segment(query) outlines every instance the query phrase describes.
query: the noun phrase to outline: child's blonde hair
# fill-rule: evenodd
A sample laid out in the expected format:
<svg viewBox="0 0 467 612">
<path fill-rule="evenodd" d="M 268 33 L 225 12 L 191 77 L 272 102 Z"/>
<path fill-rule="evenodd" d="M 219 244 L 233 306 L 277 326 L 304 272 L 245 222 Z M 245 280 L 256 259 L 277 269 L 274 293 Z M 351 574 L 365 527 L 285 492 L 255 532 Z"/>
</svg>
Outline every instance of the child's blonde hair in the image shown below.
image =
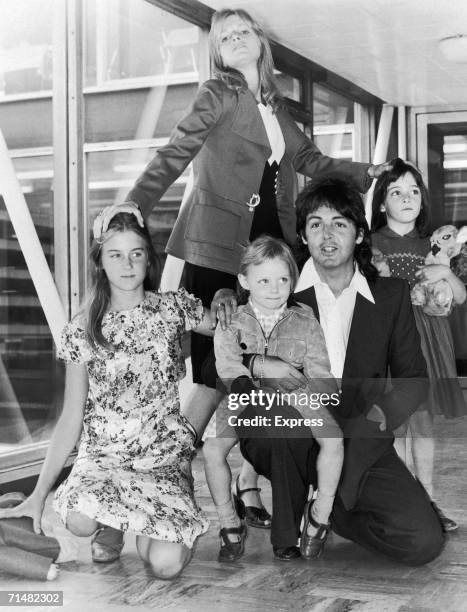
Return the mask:
<svg viewBox="0 0 467 612">
<path fill-rule="evenodd" d="M 258 265 L 266 261 L 278 258 L 282 260 L 288 267 L 291 279 L 291 293 L 294 290 L 299 278 L 299 273 L 297 265 L 290 249 L 283 241 L 268 235 L 262 235 L 250 243 L 241 259 L 239 269 L 239 274 L 245 276 L 250 265 Z"/>
</svg>

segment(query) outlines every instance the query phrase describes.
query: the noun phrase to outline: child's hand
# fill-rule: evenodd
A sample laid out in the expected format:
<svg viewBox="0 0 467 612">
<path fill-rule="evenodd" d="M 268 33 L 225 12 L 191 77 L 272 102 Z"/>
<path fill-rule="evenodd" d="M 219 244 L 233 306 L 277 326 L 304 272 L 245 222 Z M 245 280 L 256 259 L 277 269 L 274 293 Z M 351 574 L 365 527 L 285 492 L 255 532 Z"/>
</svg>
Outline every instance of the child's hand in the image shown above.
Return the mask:
<svg viewBox="0 0 467 612">
<path fill-rule="evenodd" d="M 16 507 L 0 509 L 0 518 L 17 518 L 25 516 L 33 518 L 33 528 L 35 533 L 41 533 L 41 520 L 45 503 L 45 499 L 38 496 L 33 493 L 24 501 Z"/>
<path fill-rule="evenodd" d="M 432 264 L 430 265 L 426 265 L 421 267 L 415 274 L 419 281 L 426 284 L 435 283 L 440 280 L 444 280 L 452 274 L 451 270 L 448 266 L 440 264 Z"/>
<path fill-rule="evenodd" d="M 231 322 L 232 314 L 236 312 L 237 308 L 237 295 L 232 289 L 220 289 L 215 294 L 211 303 L 211 316 L 213 320 L 213 327 L 215 327 L 218 320 L 222 330 L 225 330 Z"/>
<path fill-rule="evenodd" d="M 298 370 L 295 367 L 275 356 L 266 356 L 260 367 L 260 360 L 256 359 L 255 366 L 255 374 L 258 366 L 260 368 L 262 377 L 268 381 L 273 388 L 277 388 L 281 391 L 286 392 L 291 392 L 297 389 L 302 388 L 307 385 L 307 378 Z"/>
</svg>

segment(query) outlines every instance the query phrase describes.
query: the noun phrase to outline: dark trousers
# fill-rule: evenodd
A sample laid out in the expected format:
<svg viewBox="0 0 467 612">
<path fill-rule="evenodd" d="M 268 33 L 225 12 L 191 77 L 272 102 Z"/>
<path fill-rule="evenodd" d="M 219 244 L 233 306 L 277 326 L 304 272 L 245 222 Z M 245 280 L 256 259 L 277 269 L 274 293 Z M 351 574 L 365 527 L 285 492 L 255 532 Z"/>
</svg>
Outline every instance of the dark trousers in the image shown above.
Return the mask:
<svg viewBox="0 0 467 612">
<path fill-rule="evenodd" d="M 397 455 L 392 447 L 364 475 L 356 505 L 351 511 L 345 509 L 337 495 L 331 518 L 332 528 L 336 533 L 361 545 L 371 551 L 380 553 L 396 561 L 410 565 L 420 565 L 430 562 L 439 555 L 443 547 L 445 538 L 440 521 L 431 504 L 431 500 L 422 485 L 413 476 Z"/>
<path fill-rule="evenodd" d="M 331 518 L 332 528 L 338 534 L 374 552 L 380 553 L 393 560 L 410 565 L 419 565 L 429 562 L 438 556 L 444 544 L 444 535 L 437 515 L 431 505 L 431 501 L 422 485 L 417 481 L 391 447 L 365 474 L 361 483 L 357 502 L 353 510 L 346 510 L 337 494 Z M 244 429 L 239 431 L 241 453 L 259 473 L 271 481 L 273 506 L 271 541 L 274 547 L 296 546 L 298 540 L 300 523 L 310 484 L 316 485 L 316 459 L 318 448 L 308 429 L 308 437 L 276 437 L 277 433 L 266 428 L 261 431 Z M 303 430 L 294 434 L 305 436 L 307 432 Z M 248 416 L 248 407 L 243 416 Z"/>
<path fill-rule="evenodd" d="M 272 425 L 263 427 L 235 427 L 239 439 L 241 453 L 254 467 L 257 473 L 270 480 L 272 492 L 272 511 L 271 542 L 273 546 L 284 547 L 295 545 L 300 534 L 300 524 L 310 485 L 316 488 L 316 460 L 319 448 L 312 436 L 310 427 L 298 426 L 291 429 L 286 427 L 276 427 Z M 258 416 L 267 416 L 273 424 L 276 415 L 286 418 L 300 418 L 300 414 L 296 409 L 286 406 L 273 406 L 268 412 L 250 405 L 240 414 L 243 419 Z"/>
</svg>

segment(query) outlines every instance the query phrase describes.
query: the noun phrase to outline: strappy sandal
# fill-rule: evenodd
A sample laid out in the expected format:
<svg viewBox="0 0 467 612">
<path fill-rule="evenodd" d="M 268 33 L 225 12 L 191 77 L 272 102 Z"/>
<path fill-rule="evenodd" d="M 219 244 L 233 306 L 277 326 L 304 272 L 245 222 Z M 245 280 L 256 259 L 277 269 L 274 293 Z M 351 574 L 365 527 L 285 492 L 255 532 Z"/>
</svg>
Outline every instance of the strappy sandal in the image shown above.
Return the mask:
<svg viewBox="0 0 467 612">
<path fill-rule="evenodd" d="M 116 560 L 119 558 L 124 545 L 123 532 L 109 526 L 101 526 L 95 533 L 91 542 L 92 561 L 99 563 L 108 563 Z"/>
<path fill-rule="evenodd" d="M 306 503 L 304 511 L 304 522 L 300 542 L 300 551 L 303 558 L 307 560 L 316 559 L 322 554 L 327 537 L 330 530 L 330 523 L 324 524 L 316 522 L 311 515 L 311 511 L 314 500 L 311 500 Z M 311 525 L 318 531 L 313 535 L 308 535 L 308 526 Z"/>
<path fill-rule="evenodd" d="M 240 527 L 232 528 L 222 528 L 219 533 L 221 540 L 221 546 L 218 557 L 218 562 L 229 562 L 238 560 L 244 554 L 245 542 L 247 535 L 247 526 L 243 521 Z M 229 534 L 239 536 L 239 541 L 231 541 L 228 537 Z"/>
<path fill-rule="evenodd" d="M 239 476 L 237 476 L 236 483 L 236 492 L 233 494 L 233 498 L 236 512 L 241 520 L 245 520 L 248 525 L 252 527 L 264 529 L 271 529 L 272 516 L 262 504 L 260 508 L 252 506 L 246 506 L 241 497 L 244 494 L 251 491 L 257 491 L 258 493 L 262 490 L 258 487 L 243 489 L 244 490 L 239 489 Z"/>
</svg>

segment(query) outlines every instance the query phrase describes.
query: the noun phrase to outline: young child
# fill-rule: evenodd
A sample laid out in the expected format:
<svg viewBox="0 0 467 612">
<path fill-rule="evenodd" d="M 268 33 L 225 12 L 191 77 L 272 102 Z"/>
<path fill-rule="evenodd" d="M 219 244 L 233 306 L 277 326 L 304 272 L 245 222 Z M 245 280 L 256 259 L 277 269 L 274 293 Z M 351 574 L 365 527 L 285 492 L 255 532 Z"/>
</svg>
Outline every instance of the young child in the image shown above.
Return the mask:
<svg viewBox="0 0 467 612">
<path fill-rule="evenodd" d="M 252 371 L 261 377 L 261 355 L 276 356 L 303 370 L 308 383 L 306 387 L 296 392 L 294 397 L 319 391 L 337 390 L 337 386 L 330 373 L 330 366 L 322 330 L 311 309 L 303 305 L 287 303 L 298 279 L 298 270 L 291 252 L 285 243 L 269 236 L 262 236 L 253 241 L 246 250 L 241 260 L 238 277 L 241 287 L 249 293 L 248 304 L 239 307 L 226 330 L 217 327 L 214 340 L 217 372 L 228 388 L 233 380 L 246 376 L 252 379 Z M 306 549 L 302 546 L 301 554 L 306 558 L 315 558 L 321 554 L 329 528 L 329 518 L 341 472 L 343 459 L 343 444 L 341 431 L 326 407 L 322 404 L 316 409 L 294 403 L 294 407 L 307 419 L 322 419 L 322 426 L 312 427 L 312 433 L 320 447 L 317 463 L 317 496 L 313 503 L 308 504 L 305 511 L 305 529 L 309 535 L 315 535 L 311 545 Z M 235 516 L 231 500 L 219 514 L 223 544 L 220 554 L 220 560 L 231 559 L 232 553 L 242 550 L 246 533 L 244 525 L 231 526 Z M 222 427 L 222 421 L 226 423 L 224 403 L 218 410 L 219 419 L 217 423 L 218 435 L 231 435 L 233 445 L 237 438 L 232 427 Z M 275 557 L 285 560 L 301 555 L 298 550 L 280 551 L 274 548 Z M 254 363 L 250 363 L 251 372 L 243 363 L 243 354 L 255 354 Z M 274 495 L 273 483 L 273 512 L 272 535 L 278 527 L 274 504 L 278 501 Z M 238 534 L 241 542 L 232 542 L 228 537 L 229 533 Z M 260 409 L 262 416 L 268 416 L 266 411 Z M 264 387 L 264 381 L 260 380 L 259 384 Z"/>
<path fill-rule="evenodd" d="M 181 349 L 181 337 L 186 329 L 192 328 L 209 333 L 210 320 L 200 301 L 182 290 L 163 294 L 157 292 L 157 262 L 148 231 L 137 214 L 119 212 L 111 220 L 106 231 L 102 232 L 102 213 L 94 225 L 94 240 L 90 254 L 93 277 L 93 291 L 87 308 L 73 319 L 64 329 L 58 355 L 67 362 L 65 397 L 63 412 L 56 426 L 38 482 L 30 497 L 14 509 L 1 512 L 0 516 L 31 516 L 38 531 L 45 499 L 81 433 L 78 454 L 70 474 L 55 493 L 54 506 L 69 530 L 78 536 L 89 536 L 103 525 L 137 534 L 137 550 L 142 559 L 150 565 L 156 577 L 170 579 L 178 575 L 190 559 L 195 539 L 207 530 L 208 523 L 194 500 L 191 462 L 194 455 L 194 432 L 179 408 L 178 381 L 186 373 Z"/>
<path fill-rule="evenodd" d="M 409 162 L 397 159 L 391 170 L 383 174 L 377 181 L 373 198 L 372 243 L 382 254 L 389 265 L 391 276 L 407 279 L 412 288 L 417 281 L 435 282 L 443 278 L 452 287 L 454 303 L 460 304 L 466 299 L 466 291 L 464 286 L 447 265 L 425 265 L 424 260 L 430 249 L 429 232 L 429 205 L 428 194 L 419 170 Z M 412 439 L 412 454 L 415 473 L 426 489 L 429 495 L 433 497 L 434 444 L 433 435 L 433 414 L 443 414 L 447 419 L 467 414 L 467 408 L 457 378 L 453 341 L 447 317 L 426 315 L 420 306 L 413 306 L 417 327 L 421 337 L 422 350 L 427 363 L 428 375 L 432 382 L 428 402 L 420 406 L 419 410 L 413 414 L 408 424 Z M 457 524 L 441 512 L 434 503 L 446 531 L 457 530 Z M 404 435 L 396 438 L 396 448 L 402 459 L 406 461 L 406 441 Z"/>
</svg>

